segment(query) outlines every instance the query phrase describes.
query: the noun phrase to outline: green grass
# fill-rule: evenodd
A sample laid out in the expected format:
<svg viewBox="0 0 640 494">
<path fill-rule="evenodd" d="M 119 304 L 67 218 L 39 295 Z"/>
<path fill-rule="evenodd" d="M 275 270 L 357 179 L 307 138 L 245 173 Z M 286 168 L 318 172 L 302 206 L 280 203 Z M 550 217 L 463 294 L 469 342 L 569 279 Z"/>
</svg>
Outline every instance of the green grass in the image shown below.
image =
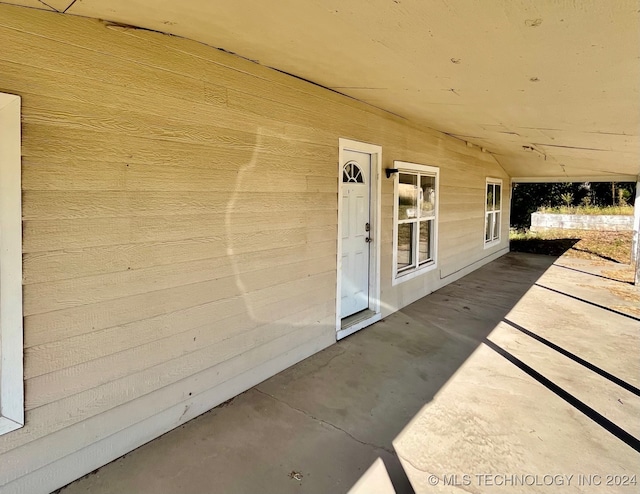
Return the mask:
<svg viewBox="0 0 640 494">
<path fill-rule="evenodd" d="M 602 207 L 592 206 L 569 206 L 547 207 L 540 207 L 537 212 L 549 214 L 564 214 L 587 215 L 634 215 L 633 207 L 628 205 L 623 206 L 606 206 Z"/>
</svg>

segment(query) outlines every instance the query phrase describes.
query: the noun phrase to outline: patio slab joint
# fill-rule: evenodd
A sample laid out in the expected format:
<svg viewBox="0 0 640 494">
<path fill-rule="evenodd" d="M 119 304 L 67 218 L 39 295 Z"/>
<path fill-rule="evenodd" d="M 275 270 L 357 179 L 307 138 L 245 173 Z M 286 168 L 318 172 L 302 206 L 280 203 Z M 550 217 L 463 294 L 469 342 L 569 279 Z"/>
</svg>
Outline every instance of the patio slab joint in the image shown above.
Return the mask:
<svg viewBox="0 0 640 494">
<path fill-rule="evenodd" d="M 338 431 L 343 433 L 355 441 L 363 445 L 382 450 L 393 455 L 397 455 L 397 453 L 392 449 L 379 445 L 367 442 L 359 439 L 347 431 L 327 421 L 315 416 L 304 410 L 296 407 L 256 387 L 254 390 L 286 406 L 291 409 L 303 414 L 308 417 L 316 421 L 326 425 Z"/>
</svg>

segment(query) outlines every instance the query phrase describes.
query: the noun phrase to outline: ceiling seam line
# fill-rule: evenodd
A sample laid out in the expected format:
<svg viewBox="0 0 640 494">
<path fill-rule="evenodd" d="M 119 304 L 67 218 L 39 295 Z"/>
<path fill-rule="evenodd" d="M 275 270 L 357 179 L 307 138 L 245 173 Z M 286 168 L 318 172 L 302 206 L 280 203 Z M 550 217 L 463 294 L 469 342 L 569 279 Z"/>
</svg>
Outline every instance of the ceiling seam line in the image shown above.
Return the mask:
<svg viewBox="0 0 640 494">
<path fill-rule="evenodd" d="M 75 4 L 77 0 L 73 0 L 64 10 L 63 13 L 65 13 Z"/>
</svg>

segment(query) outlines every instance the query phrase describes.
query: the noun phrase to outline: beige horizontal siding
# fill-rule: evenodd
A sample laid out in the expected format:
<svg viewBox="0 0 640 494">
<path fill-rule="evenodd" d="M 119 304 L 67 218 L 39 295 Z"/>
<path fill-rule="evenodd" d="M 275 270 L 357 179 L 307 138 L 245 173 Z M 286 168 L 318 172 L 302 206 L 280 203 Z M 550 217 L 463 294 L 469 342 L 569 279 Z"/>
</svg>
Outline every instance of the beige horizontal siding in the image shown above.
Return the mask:
<svg viewBox="0 0 640 494">
<path fill-rule="evenodd" d="M 308 207 L 313 210 L 324 209 L 331 209 L 331 201 L 336 195 L 317 193 L 312 195 L 300 193 L 274 194 L 260 192 L 246 193 L 222 192 L 151 192 L 73 191 L 24 191 L 23 196 L 23 216 L 25 220 L 34 219 L 54 220 L 55 219 L 115 217 L 140 217 L 191 214 L 207 214 L 213 209 L 223 214 L 246 213 L 260 214 L 265 208 L 265 204 L 269 204 L 269 209 L 285 213 L 291 210 Z"/>
<path fill-rule="evenodd" d="M 151 32 L 106 25 L 102 22 L 0 4 L 0 91 L 22 96 L 24 301 L 26 426 L 0 438 L 0 492 L 47 492 L 154 437 L 335 341 L 335 329 L 338 138 L 345 137 L 383 146 L 383 169 L 400 160 L 440 167 L 439 268 L 426 275 L 392 287 L 393 181 L 382 176 L 381 282 L 385 312 L 406 305 L 504 249 L 506 241 L 492 249 L 483 249 L 485 177 L 507 177 L 492 156 L 459 141 L 340 95 L 198 43 Z M 503 187 L 503 232 L 508 228 L 508 184 Z"/>
<path fill-rule="evenodd" d="M 30 275 L 24 277 L 24 284 L 47 282 L 110 273 L 203 260 L 227 256 L 228 248 L 233 248 L 235 262 L 240 264 L 249 261 L 254 262 L 262 257 L 275 261 L 288 256 L 296 256 L 300 258 L 309 255 L 311 250 L 331 251 L 335 246 L 335 242 L 322 241 L 312 246 L 307 243 L 311 232 L 300 228 L 267 229 L 263 231 L 257 231 L 258 223 L 253 221 L 254 229 L 249 232 L 229 233 L 214 237 L 198 237 L 181 240 L 110 245 L 104 246 L 71 249 L 65 248 L 57 251 L 28 253 L 24 255 L 24 263 L 30 266 L 25 269 Z M 333 224 L 326 227 L 319 226 L 313 231 L 329 235 L 334 229 Z M 260 243 L 260 250 L 248 250 L 249 242 Z M 276 235 L 287 240 L 287 245 L 275 239 Z M 239 269 L 246 269 L 243 264 Z"/>
<path fill-rule="evenodd" d="M 213 214 L 161 216 L 141 218 L 132 217 L 120 218 L 80 218 L 69 220 L 24 220 L 23 248 L 25 252 L 30 253 L 129 244 L 135 245 L 153 242 L 167 242 L 209 238 L 232 242 L 241 251 L 247 248 L 239 245 L 241 238 L 234 241 L 234 235 L 248 234 L 256 231 L 271 232 L 305 227 L 311 216 L 315 226 L 321 227 L 335 224 L 337 215 L 333 210 L 294 210 L 284 215 L 279 212 L 265 211 L 259 215 L 232 213 L 221 222 L 219 213 Z"/>
<path fill-rule="evenodd" d="M 132 323 L 181 310 L 220 300 L 238 298 L 246 295 L 238 286 L 229 294 L 216 290 L 217 281 L 210 282 L 195 283 L 163 290 L 150 291 L 140 295 L 115 299 L 89 306 L 82 306 L 57 311 L 44 315 L 29 316 L 25 318 L 25 344 L 31 346 L 47 343 Z M 278 285 L 270 285 L 247 296 L 252 300 L 256 297 L 282 298 L 293 292 L 310 289 L 317 280 L 314 276 Z M 321 278 L 332 278 L 329 274 Z M 25 371 L 29 372 L 27 365 Z"/>
<path fill-rule="evenodd" d="M 185 166 L 156 166 L 147 164 L 143 165 L 131 163 L 124 164 L 116 163 L 76 162 L 72 164 L 52 164 L 46 165 L 34 164 L 26 160 L 23 167 L 23 178 L 30 188 L 25 190 L 85 191 L 94 189 L 118 191 L 169 191 L 192 192 L 212 191 L 216 192 L 229 191 L 221 183 L 234 184 L 234 192 L 243 193 L 256 191 L 284 193 L 291 192 L 336 192 L 338 180 L 334 177 L 316 177 L 302 174 L 296 175 L 286 172 L 273 171 L 267 176 L 261 177 L 254 173 L 245 173 L 241 176 L 235 171 L 208 168 L 204 169 L 195 169 Z M 67 181 L 69 172 L 74 174 L 74 182 Z"/>
<path fill-rule="evenodd" d="M 53 366 L 47 365 L 48 373 L 29 379 L 33 398 L 26 405 L 27 410 L 63 399 L 91 388 L 182 357 L 185 362 L 190 362 L 204 349 L 219 351 L 224 341 L 261 325 L 261 321 L 277 321 L 289 318 L 297 323 L 303 321 L 301 314 L 306 310 L 314 308 L 317 304 L 314 298 L 322 295 L 323 290 L 311 289 L 292 297 L 283 299 L 264 305 L 240 297 L 233 300 L 234 304 L 209 304 L 154 320 L 145 320 L 133 334 L 130 327 L 121 328 L 117 331 L 104 331 L 100 334 L 92 333 L 83 339 L 82 343 L 66 340 L 45 346 L 37 347 L 30 354 L 36 363 L 40 355 L 47 355 L 46 365 L 57 357 Z M 221 330 L 214 331 L 210 320 L 216 320 Z M 261 338 L 278 337 L 266 334 L 264 328 L 260 332 Z M 101 345 L 100 352 L 96 353 L 96 345 Z M 170 331 L 177 326 L 181 332 Z M 171 365 L 183 365 L 178 360 Z M 53 372 L 52 368 L 58 368 L 63 370 Z M 325 315 L 333 313 L 328 309 Z M 70 383 L 63 387 L 60 383 Z"/>
<path fill-rule="evenodd" d="M 111 352 L 112 347 L 119 349 L 123 344 L 129 347 L 136 346 L 139 337 L 144 336 L 139 327 L 128 327 L 123 329 L 122 341 L 103 342 L 93 333 L 82 339 L 87 340 L 83 346 L 76 340 L 70 341 L 66 340 L 58 341 L 54 344 L 29 348 L 28 355 L 31 359 L 31 364 L 26 374 L 27 378 L 39 375 L 82 361 Z M 240 298 L 239 302 L 255 304 L 256 297 L 253 293 L 260 290 L 260 285 L 266 285 L 270 289 L 279 284 L 285 283 L 293 278 L 298 278 L 302 275 L 307 278 L 332 271 L 332 263 L 331 258 L 326 256 L 321 258 L 311 258 L 303 264 L 295 263 L 266 270 L 256 271 L 254 275 L 247 277 L 247 284 L 243 284 L 246 291 L 233 286 L 237 282 L 235 277 L 228 276 L 220 279 L 220 288 L 215 287 L 213 291 L 222 292 L 228 297 L 234 296 Z M 175 330 L 175 326 L 179 323 L 188 328 L 189 318 L 182 321 L 175 320 L 165 328 L 158 328 L 154 325 L 151 330 L 154 338 L 161 338 L 161 329 L 165 329 L 170 332 Z M 208 315 L 211 320 L 222 319 L 223 315 L 216 310 Z M 240 308 L 250 313 L 254 306 Z M 109 337 L 115 336 L 111 330 Z"/>
</svg>

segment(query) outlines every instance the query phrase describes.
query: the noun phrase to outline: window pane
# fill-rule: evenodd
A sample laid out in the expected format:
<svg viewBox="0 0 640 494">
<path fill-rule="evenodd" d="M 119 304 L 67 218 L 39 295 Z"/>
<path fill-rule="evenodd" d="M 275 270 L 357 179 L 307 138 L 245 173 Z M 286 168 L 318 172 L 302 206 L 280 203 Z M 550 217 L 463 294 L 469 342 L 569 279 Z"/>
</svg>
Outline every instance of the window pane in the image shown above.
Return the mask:
<svg viewBox="0 0 640 494">
<path fill-rule="evenodd" d="M 435 202 L 436 198 L 435 187 L 435 177 L 431 176 L 420 176 L 421 200 L 421 216 L 433 216 L 435 213 Z"/>
<path fill-rule="evenodd" d="M 399 173 L 398 196 L 398 219 L 400 220 L 412 218 L 416 218 L 417 200 L 417 175 L 415 175 L 404 173 Z"/>
<path fill-rule="evenodd" d="M 487 184 L 486 201 L 487 201 L 486 206 L 487 211 L 492 211 L 493 209 L 493 184 Z"/>
<path fill-rule="evenodd" d="M 397 256 L 397 261 L 398 271 L 413 265 L 413 235 L 415 223 L 398 224 L 398 236 L 397 243 L 398 247 Z"/>
<path fill-rule="evenodd" d="M 492 223 L 493 215 L 492 213 L 487 213 L 486 216 L 486 224 L 485 237 L 485 241 L 491 241 L 492 237 L 493 225 Z"/>
<path fill-rule="evenodd" d="M 419 255 L 419 263 L 422 263 L 431 259 L 432 258 L 431 253 L 431 240 L 432 234 L 431 232 L 433 220 L 429 220 L 420 222 Z"/>
<path fill-rule="evenodd" d="M 495 184 L 495 210 L 500 210 L 501 204 L 501 187 L 499 184 Z"/>
<path fill-rule="evenodd" d="M 499 238 L 500 226 L 500 214 L 501 213 L 498 212 L 494 213 L 493 232 L 493 239 L 495 240 Z"/>
</svg>

